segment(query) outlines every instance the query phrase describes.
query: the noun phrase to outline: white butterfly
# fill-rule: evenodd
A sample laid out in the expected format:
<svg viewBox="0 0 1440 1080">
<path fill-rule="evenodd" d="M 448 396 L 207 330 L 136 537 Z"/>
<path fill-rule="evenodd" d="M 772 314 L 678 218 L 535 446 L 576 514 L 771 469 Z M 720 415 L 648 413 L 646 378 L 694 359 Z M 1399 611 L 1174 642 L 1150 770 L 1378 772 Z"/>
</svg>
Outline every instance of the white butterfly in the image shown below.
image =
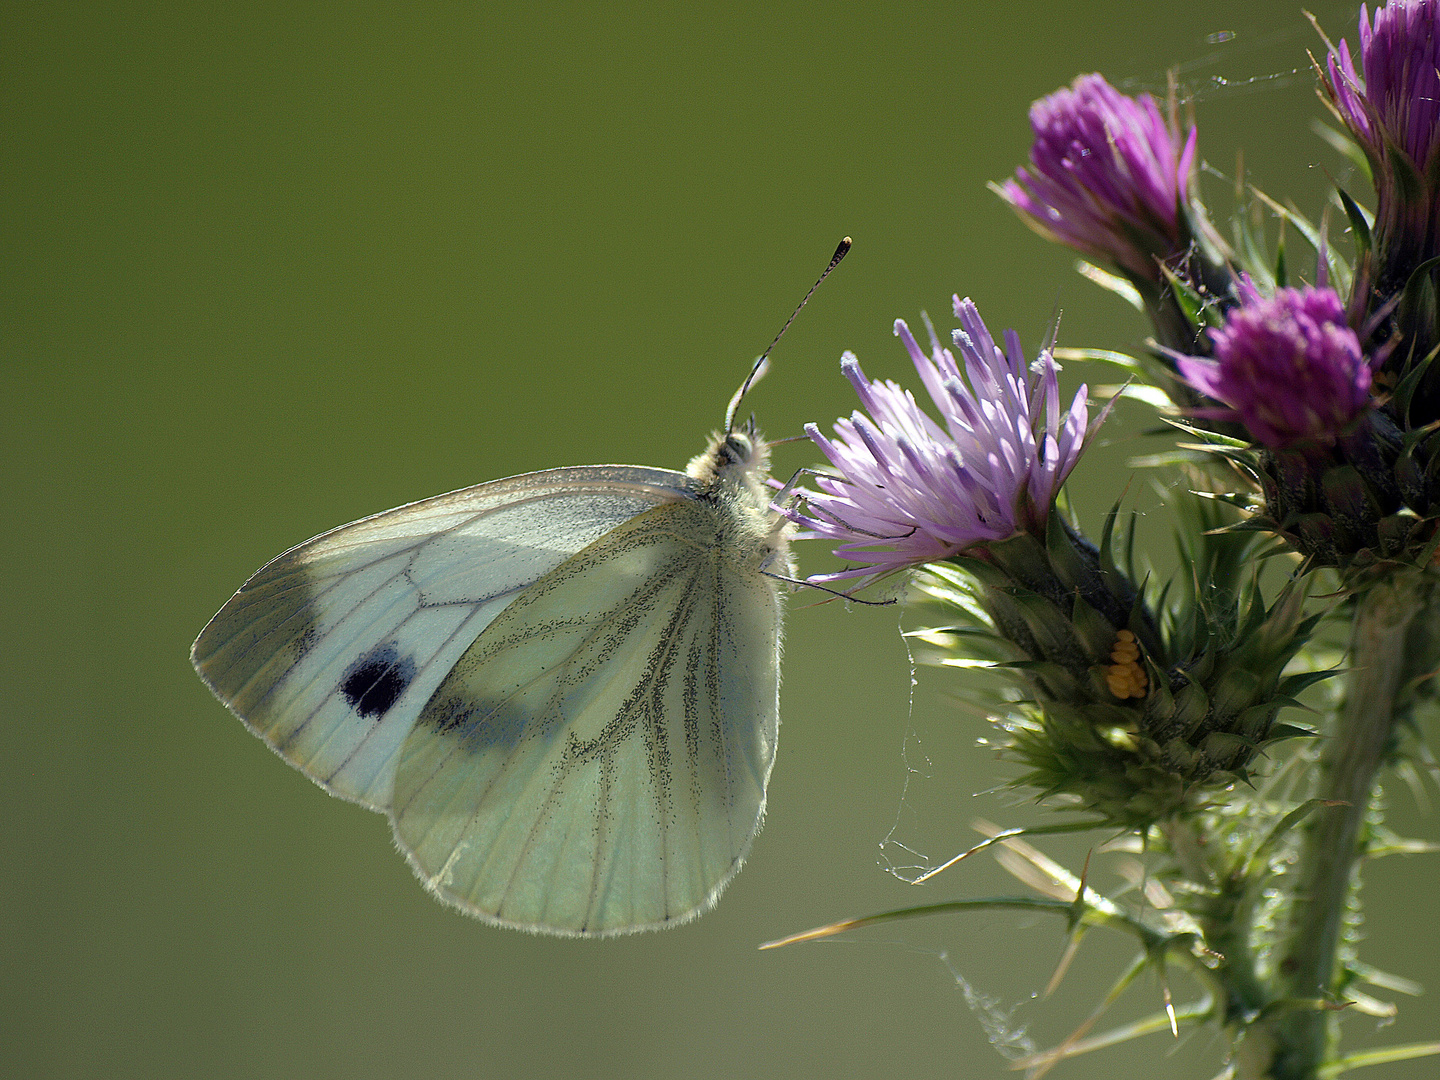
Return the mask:
<svg viewBox="0 0 1440 1080">
<path fill-rule="evenodd" d="M 726 429 L 682 472 L 635 466 L 566 467 L 501 479 L 401 507 L 334 529 L 277 557 L 250 578 L 204 629 L 192 648 L 192 661 L 212 692 L 278 753 L 330 792 L 389 815 L 397 843 L 426 887 L 441 899 L 492 924 L 561 935 L 604 936 L 678 924 L 709 909 L 740 866 L 761 825 L 776 744 L 782 607 L 774 576 L 789 576 L 788 522 L 770 507 L 767 448 L 752 423 L 734 429 L 735 408 L 763 367 L 759 363 L 727 412 Z"/>
</svg>

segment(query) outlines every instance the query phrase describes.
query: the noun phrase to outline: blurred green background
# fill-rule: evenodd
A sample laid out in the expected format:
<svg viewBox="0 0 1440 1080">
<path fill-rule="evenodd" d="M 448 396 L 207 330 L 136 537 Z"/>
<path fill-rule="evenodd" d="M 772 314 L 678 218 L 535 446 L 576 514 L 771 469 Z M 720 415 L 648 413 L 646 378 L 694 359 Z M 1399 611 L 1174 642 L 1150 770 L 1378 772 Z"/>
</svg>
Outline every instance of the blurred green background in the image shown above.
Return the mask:
<svg viewBox="0 0 1440 1080">
<path fill-rule="evenodd" d="M 852 347 L 872 375 L 914 379 L 889 326 L 927 310 L 946 327 L 951 293 L 974 296 L 993 331 L 1015 326 L 1032 352 L 1060 307 L 1063 343 L 1132 347 L 1145 332 L 1138 316 L 1071 273 L 1072 258 L 1024 231 L 984 183 L 1004 178 L 1028 151 L 1027 105 L 1083 71 L 1101 70 L 1125 89 L 1163 92 L 1168 68 L 1194 91 L 1209 192 L 1223 210 L 1240 149 L 1252 180 L 1315 211 L 1338 160 L 1306 127 L 1320 113 L 1304 49 L 1319 47 L 1296 3 L 1017 3 L 596 5 L 10 4 L 0 10 L 0 83 L 4 89 L 0 325 L 5 637 L 0 649 L 0 857 L 0 1073 L 21 1077 L 1001 1077 L 1008 1063 L 987 1044 L 987 1023 L 1054 1044 L 1095 1006 L 1130 954 L 1129 942 L 1093 935 L 1056 997 L 1036 1000 L 1064 946 L 1061 925 L 997 914 L 900 924 L 840 941 L 758 953 L 757 943 L 844 916 L 1019 887 L 979 859 L 914 889 L 884 867 L 944 859 L 973 840 L 972 818 L 1019 822 L 1032 811 L 993 789 L 1005 773 L 975 742 L 985 726 L 950 700 L 953 673 L 910 669 L 895 610 L 791 600 L 780 747 L 766 829 L 717 910 L 683 929 L 600 943 L 548 940 L 491 929 L 437 905 L 412 878 L 379 816 L 330 798 L 244 732 L 193 676 L 186 650 L 208 617 L 266 559 L 321 530 L 393 505 L 507 474 L 572 463 L 627 462 L 679 467 L 700 448 L 738 382 L 847 232 L 857 245 L 777 349 L 773 372 L 748 402 L 773 438 L 853 408 L 836 360 Z M 1393 860 L 1369 875 L 1368 960 L 1433 984 L 1440 978 L 1433 865 Z M 1224 1044 L 1209 1031 L 1174 1041 L 1162 1034 L 1061 1066 L 1058 1077 L 1212 1077 Z M 1122 412 L 1071 482 L 1090 527 L 1127 481 L 1145 417 Z M 1355 1046 L 1436 1037 L 1440 1012 L 1423 997 L 1385 1031 L 1363 1016 L 1346 1021 Z M 1101 1027 L 1157 1009 L 1160 989 L 1152 980 L 1128 993 Z M 1355 5 L 1322 2 L 1314 10 L 1331 37 L 1354 36 Z M 1435 834 L 1406 791 L 1395 792 L 1396 827 Z M 1046 846 L 1078 870 L 1096 836 Z M 798 444 L 780 450 L 779 474 L 816 459 Z M 1379 1069 L 1387 1080 L 1434 1075 L 1422 1064 Z M 801 552 L 809 573 L 830 565 L 820 549 Z"/>
</svg>

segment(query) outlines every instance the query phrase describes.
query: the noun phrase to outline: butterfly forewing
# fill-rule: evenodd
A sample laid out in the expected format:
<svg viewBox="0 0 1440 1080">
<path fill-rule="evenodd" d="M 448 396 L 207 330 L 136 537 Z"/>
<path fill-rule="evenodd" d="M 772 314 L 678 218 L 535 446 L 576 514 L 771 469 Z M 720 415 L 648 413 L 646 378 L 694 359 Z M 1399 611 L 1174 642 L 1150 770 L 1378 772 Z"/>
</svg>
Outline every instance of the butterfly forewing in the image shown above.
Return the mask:
<svg viewBox="0 0 1440 1080">
<path fill-rule="evenodd" d="M 777 728 L 779 606 L 773 587 L 750 553 L 727 541 L 733 508 L 711 499 L 688 499 L 655 507 L 612 530 L 531 586 L 490 624 L 432 696 L 403 744 L 395 775 L 392 816 L 398 841 L 430 888 L 443 898 L 493 922 L 558 933 L 603 934 L 674 924 L 710 907 L 743 858 L 762 818 Z"/>
<path fill-rule="evenodd" d="M 212 690 L 274 749 L 332 792 L 382 811 L 389 807 L 396 753 L 427 700 L 483 629 L 527 586 L 618 525 L 658 505 L 691 497 L 695 481 L 681 473 L 637 467 L 601 466 L 543 471 L 484 484 L 392 510 L 331 531 L 278 557 L 254 575 L 208 624 L 194 645 L 191 659 Z"/>
</svg>

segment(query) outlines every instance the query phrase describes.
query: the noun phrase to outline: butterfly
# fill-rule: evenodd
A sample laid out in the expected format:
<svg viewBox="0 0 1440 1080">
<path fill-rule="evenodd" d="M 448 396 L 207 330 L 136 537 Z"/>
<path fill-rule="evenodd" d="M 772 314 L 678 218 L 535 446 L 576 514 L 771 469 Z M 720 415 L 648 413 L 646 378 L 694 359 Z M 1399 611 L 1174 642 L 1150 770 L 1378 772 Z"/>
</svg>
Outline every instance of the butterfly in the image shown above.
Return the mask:
<svg viewBox="0 0 1440 1080">
<path fill-rule="evenodd" d="M 191 661 L 214 694 L 271 748 L 331 793 L 388 815 L 398 846 L 426 888 L 439 899 L 492 924 L 557 935 L 605 936 L 681 924 L 712 907 L 743 861 L 761 825 L 777 738 L 782 606 L 778 580 L 790 577 L 789 522 L 771 506 L 767 446 L 752 422 L 735 425 L 738 403 L 766 367 L 763 355 L 729 405 L 724 428 L 683 472 L 624 465 L 558 468 L 497 480 L 393 509 L 332 530 L 279 555 L 254 574 L 210 621 L 193 644 Z"/>
</svg>

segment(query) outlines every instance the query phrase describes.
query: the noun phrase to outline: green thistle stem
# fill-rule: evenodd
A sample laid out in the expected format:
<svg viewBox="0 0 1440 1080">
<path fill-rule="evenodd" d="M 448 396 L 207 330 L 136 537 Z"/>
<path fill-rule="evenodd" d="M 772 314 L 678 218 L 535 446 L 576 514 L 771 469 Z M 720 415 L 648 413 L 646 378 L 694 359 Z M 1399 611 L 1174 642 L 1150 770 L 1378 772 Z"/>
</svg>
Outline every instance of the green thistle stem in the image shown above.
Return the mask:
<svg viewBox="0 0 1440 1080">
<path fill-rule="evenodd" d="M 1224 958 L 1215 974 L 1225 989 L 1223 1016 L 1228 1019 L 1259 1013 L 1268 1001 L 1267 989 L 1262 982 L 1251 941 L 1255 898 L 1244 875 L 1211 866 L 1210 856 L 1219 856 L 1223 861 L 1228 853 L 1223 849 L 1208 853 L 1199 836 L 1193 819 L 1171 819 L 1158 826 L 1181 873 L 1212 896 L 1210 902 L 1195 912 L 1200 921 L 1206 947 Z"/>
<path fill-rule="evenodd" d="M 1420 572 L 1408 570 L 1381 582 L 1359 597 L 1352 634 L 1352 659 L 1338 729 L 1322 753 L 1320 798 L 1331 804 L 1314 814 L 1303 835 L 1294 905 L 1279 973 L 1285 996 L 1291 999 L 1332 999 L 1346 910 L 1359 883 L 1354 868 L 1363 855 L 1362 830 L 1376 784 L 1376 775 L 1392 744 L 1408 693 L 1407 677 L 1417 659 L 1406 646 L 1412 621 L 1425 606 L 1429 586 Z M 1268 1074 L 1276 1080 L 1315 1080 L 1334 1041 L 1336 1011 L 1306 1008 L 1276 1016 L 1276 1050 Z"/>
<path fill-rule="evenodd" d="M 1180 871 L 1192 882 L 1204 888 L 1214 888 L 1214 875 L 1208 862 L 1203 845 L 1197 833 L 1193 821 L 1186 819 L 1170 819 L 1159 823 L 1159 828 Z"/>
</svg>

